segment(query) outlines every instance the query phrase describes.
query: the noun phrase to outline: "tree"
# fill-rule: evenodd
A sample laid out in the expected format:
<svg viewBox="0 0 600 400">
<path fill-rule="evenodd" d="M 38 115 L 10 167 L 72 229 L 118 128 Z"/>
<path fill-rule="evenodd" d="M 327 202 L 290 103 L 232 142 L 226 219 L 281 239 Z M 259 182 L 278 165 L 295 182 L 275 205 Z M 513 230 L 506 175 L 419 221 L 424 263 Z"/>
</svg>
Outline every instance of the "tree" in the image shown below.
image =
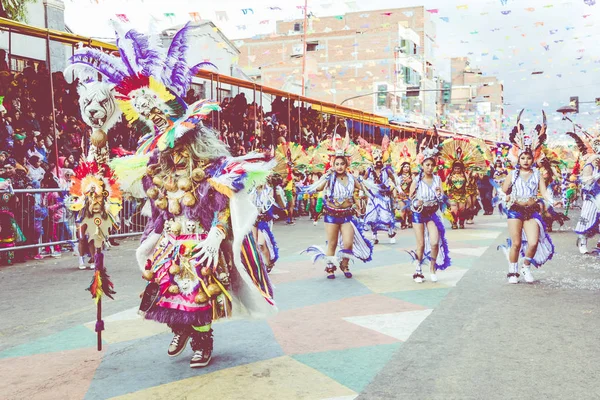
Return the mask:
<svg viewBox="0 0 600 400">
<path fill-rule="evenodd" d="M 0 17 L 23 22 L 27 22 L 26 7 L 27 3 L 35 2 L 37 0 L 2 0 L 0 3 Z"/>
</svg>

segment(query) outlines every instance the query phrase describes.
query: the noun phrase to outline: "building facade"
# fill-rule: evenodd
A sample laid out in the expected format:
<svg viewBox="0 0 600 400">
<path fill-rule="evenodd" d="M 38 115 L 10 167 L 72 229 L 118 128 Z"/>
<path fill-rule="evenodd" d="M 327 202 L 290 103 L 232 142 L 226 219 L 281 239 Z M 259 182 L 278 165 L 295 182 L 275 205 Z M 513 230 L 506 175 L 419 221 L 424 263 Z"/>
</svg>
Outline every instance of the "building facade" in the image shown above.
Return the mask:
<svg viewBox="0 0 600 400">
<path fill-rule="evenodd" d="M 46 43 L 46 39 L 11 33 L 4 31 L 0 31 L 0 49 L 5 50 L 6 54 L 11 57 L 7 61 L 10 69 L 16 72 L 23 70 L 28 62 L 32 62 L 35 64 L 47 61 Z M 31 3 L 27 3 L 27 24 L 37 27 L 44 28 L 48 28 L 62 32 L 67 31 L 64 18 L 64 4 L 63 0 L 38 0 Z M 63 71 L 68 64 L 68 58 L 71 56 L 72 50 L 71 46 L 61 44 L 54 42 L 50 42 L 50 64 L 52 72 Z"/>
<path fill-rule="evenodd" d="M 436 122 L 437 81 L 433 62 L 435 42 L 435 27 L 424 7 L 403 8 L 350 13 L 344 15 L 318 18 L 313 16 L 308 18 L 306 38 L 306 58 L 303 59 L 304 20 L 278 21 L 276 34 L 258 39 L 244 39 L 240 49 L 240 67 L 258 83 L 298 94 L 302 93 L 302 72 L 304 63 L 304 87 L 306 96 L 352 107 L 392 118 L 419 123 L 430 124 Z M 419 89 L 433 90 L 425 93 Z"/>
<path fill-rule="evenodd" d="M 480 69 L 472 67 L 469 59 L 465 57 L 460 57 L 451 59 L 451 84 L 452 88 L 451 97 L 451 102 L 446 108 L 446 117 L 448 127 L 462 133 L 468 134 L 492 140 L 502 140 L 502 122 L 504 114 L 503 106 L 504 102 L 503 92 L 504 88 L 502 83 L 496 77 L 484 76 Z"/>
</svg>

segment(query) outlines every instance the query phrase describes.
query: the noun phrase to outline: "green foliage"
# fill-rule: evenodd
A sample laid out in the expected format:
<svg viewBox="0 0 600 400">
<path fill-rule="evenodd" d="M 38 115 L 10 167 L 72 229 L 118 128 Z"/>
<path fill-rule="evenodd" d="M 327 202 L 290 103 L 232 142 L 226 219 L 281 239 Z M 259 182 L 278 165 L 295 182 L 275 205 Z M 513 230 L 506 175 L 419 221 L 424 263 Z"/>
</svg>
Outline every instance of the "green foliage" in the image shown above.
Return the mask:
<svg viewBox="0 0 600 400">
<path fill-rule="evenodd" d="M 37 0 L 4 0 L 0 2 L 0 16 L 13 20 L 23 22 L 27 22 L 26 7 L 27 3 L 33 3 Z"/>
</svg>

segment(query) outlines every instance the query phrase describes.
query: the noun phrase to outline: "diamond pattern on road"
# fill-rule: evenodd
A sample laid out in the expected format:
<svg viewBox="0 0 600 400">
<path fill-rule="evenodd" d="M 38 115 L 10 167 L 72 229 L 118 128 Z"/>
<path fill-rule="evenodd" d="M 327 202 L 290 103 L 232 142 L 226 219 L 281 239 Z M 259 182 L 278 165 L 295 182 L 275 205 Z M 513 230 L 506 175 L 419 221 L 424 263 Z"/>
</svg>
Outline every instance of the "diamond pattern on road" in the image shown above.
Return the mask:
<svg viewBox="0 0 600 400">
<path fill-rule="evenodd" d="M 344 320 L 355 324 L 395 338 L 402 341 L 406 341 L 423 320 L 425 320 L 433 310 L 427 309 L 428 310 L 412 311 L 389 314 L 383 314 L 344 318 Z"/>
<path fill-rule="evenodd" d="M 396 344 L 372 346 L 343 350 L 292 356 L 293 358 L 321 372 L 349 388 L 357 392 L 361 392 L 375 376 L 387 363 L 392 357 L 402 343 L 394 343 Z"/>
<path fill-rule="evenodd" d="M 279 344 L 286 354 L 300 354 L 311 353 L 393 343 L 398 341 L 388 335 L 380 334 L 343 320 L 347 317 L 371 315 L 373 312 L 388 313 L 423 310 L 424 307 L 399 300 L 376 294 L 370 294 L 365 296 L 355 297 L 293 310 L 282 312 L 270 319 L 269 323 Z"/>
<path fill-rule="evenodd" d="M 346 396 L 357 396 L 355 392 L 337 382 L 323 374 L 289 357 L 279 357 L 268 360 L 231 368 L 166 384 L 118 397 L 115 399 L 130 400 L 199 398 L 204 397 L 211 399 L 243 399 L 247 400 L 282 399 L 319 399 Z"/>
<path fill-rule="evenodd" d="M 0 360 L 0 399 L 83 399 L 87 391 L 104 354 L 93 348 L 66 351 L 22 357 L 5 359 Z"/>
</svg>

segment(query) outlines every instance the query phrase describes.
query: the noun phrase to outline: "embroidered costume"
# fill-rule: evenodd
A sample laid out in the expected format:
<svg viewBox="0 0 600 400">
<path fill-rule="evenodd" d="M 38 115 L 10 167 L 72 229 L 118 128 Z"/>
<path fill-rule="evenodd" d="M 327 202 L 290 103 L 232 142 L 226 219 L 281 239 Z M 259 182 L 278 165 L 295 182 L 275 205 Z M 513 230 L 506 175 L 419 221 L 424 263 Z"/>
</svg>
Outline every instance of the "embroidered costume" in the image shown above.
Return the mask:
<svg viewBox="0 0 600 400">
<path fill-rule="evenodd" d="M 409 251 L 416 268 L 413 278 L 417 283 L 422 283 L 424 279 L 422 271 L 422 266 L 428 262 L 433 263 L 431 278 L 432 281 L 437 281 L 437 277 L 434 271 L 447 269 L 451 264 L 448 245 L 445 234 L 445 228 L 442 221 L 441 215 L 441 211 L 445 203 L 443 195 L 442 184 L 441 178 L 435 174 L 432 175 L 432 180 L 429 184 L 423 180 L 424 173 L 422 170 L 417 177 L 415 182 L 413 191 L 410 196 L 411 200 L 412 220 L 413 224 L 424 224 L 423 240 L 424 246 L 422 255 L 415 251 Z M 438 153 L 438 148 L 424 148 L 418 156 L 421 165 L 427 160 L 433 160 L 435 163 Z M 428 222 L 433 222 L 438 232 L 438 243 L 431 243 Z M 435 251 L 437 251 L 437 256 L 433 259 Z"/>
<path fill-rule="evenodd" d="M 545 224 L 540 213 L 540 205 L 538 201 L 538 191 L 546 186 L 540 185 L 541 176 L 539 170 L 533 166 L 529 178 L 525 180 L 521 175 L 520 167 L 509 173 L 510 184 L 509 189 L 505 194 L 510 196 L 510 200 L 506 205 L 508 219 L 517 219 L 524 221 L 535 220 L 539 229 L 537 248 L 533 257 L 526 257 L 529 245 L 525 230 L 521 230 L 521 240 L 516 263 L 510 260 L 509 250 L 512 245 L 511 238 L 507 239 L 507 245 L 498 246 L 504 250 L 509 262 L 509 272 L 507 276 L 510 283 L 518 283 L 519 276 L 523 274 L 525 281 L 530 283 L 534 281 L 529 267 L 532 263 L 537 269 L 553 258 L 554 252 L 554 246 L 550 237 L 547 232 Z M 517 119 L 517 123 L 510 135 L 510 140 L 513 145 L 510 155 L 514 164 L 518 166 L 519 159 L 523 153 L 530 154 L 535 164 L 541 160 L 543 145 L 546 139 L 546 132 L 547 126 L 545 113 L 543 113 L 543 124 L 538 124 L 534 130 L 529 133 L 525 132 L 520 120 L 523 110 Z M 523 258 L 523 264 L 520 275 L 518 270 L 519 258 Z M 550 196 L 547 201 L 550 205 L 555 201 Z"/>
<path fill-rule="evenodd" d="M 587 133 L 580 135 L 570 132 L 567 134 L 576 140 L 578 149 L 584 157 L 584 166 L 580 176 L 582 187 L 582 198 L 583 200 L 581 214 L 574 232 L 578 234 L 578 246 L 581 254 L 588 253 L 587 240 L 599 233 L 600 227 L 600 137 L 595 137 Z M 600 239 L 596 247 L 600 252 Z"/>
<path fill-rule="evenodd" d="M 190 338 L 193 352 L 190 367 L 204 367 L 211 361 L 213 346 L 212 321 L 246 314 L 257 317 L 266 317 L 276 312 L 270 280 L 251 231 L 259 214 L 248 193 L 251 188 L 264 183 L 272 168 L 261 153 L 233 158 L 215 132 L 202 123 L 219 105 L 205 100 L 188 105 L 183 100 L 195 71 L 207 65 L 203 63 L 191 67 L 186 64 L 187 40 L 190 28 L 187 24 L 174 37 L 168 50 L 161 48 L 156 39 L 132 30 L 125 31 L 117 27 L 117 43 L 121 57 L 115 57 L 93 49 L 79 49 L 73 57 L 74 62 L 98 70 L 113 86 L 117 103 L 130 124 L 143 133 L 136 155 L 120 160 L 114 165 L 125 191 L 142 189 L 148 196 L 150 217 L 136 255 L 143 276 L 148 282 L 139 311 L 145 318 L 167 324 L 175 334 L 167 352 L 171 356 L 180 355 Z"/>
<path fill-rule="evenodd" d="M 449 172 L 445 182 L 446 192 L 449 197 L 453 219 L 452 224 L 452 229 L 459 228 L 464 229 L 465 221 L 472 219 L 479 209 L 477 200 L 478 194 L 477 184 L 475 176 L 475 172 L 487 171 L 489 164 L 489 159 L 487 147 L 476 141 L 468 139 L 451 138 L 444 141 L 441 146 L 441 152 L 440 157 L 444 162 L 444 166 Z"/>
<path fill-rule="evenodd" d="M 379 196 L 369 196 L 363 221 L 364 225 L 372 231 L 372 239 L 375 245 L 379 242 L 377 236 L 378 231 L 387 231 L 390 243 L 395 243 L 395 224 L 394 201 L 394 195 L 397 185 L 394 171 L 390 164 L 389 137 L 385 136 L 380 149 L 370 144 L 363 139 L 359 137 L 359 143 L 364 152 L 365 156 L 372 164 L 367 170 L 365 174 L 365 180 L 378 187 Z"/>
<path fill-rule="evenodd" d="M 412 212 L 409 205 L 410 188 L 413 181 L 413 172 L 416 168 L 417 144 L 416 139 L 408 139 L 400 142 L 393 142 L 391 146 L 391 153 L 392 163 L 397 174 L 397 188 L 398 206 L 400 217 L 401 229 L 412 228 Z"/>
<path fill-rule="evenodd" d="M 340 229 L 337 242 L 334 247 L 338 249 L 337 254 L 327 255 L 327 251 L 318 246 L 311 246 L 305 252 L 313 255 L 313 263 L 321 258 L 325 263 L 325 270 L 329 279 L 335 278 L 334 273 L 338 265 L 347 278 L 353 277 L 348 266 L 350 258 L 355 258 L 367 263 L 371 260 L 373 249 L 372 243 L 366 239 L 356 216 L 357 212 L 357 200 L 360 190 L 364 188 L 363 184 L 346 169 L 345 175 L 347 182 L 343 183 L 331 168 L 322 178 L 309 187 L 308 192 L 323 191 L 323 205 L 324 223 L 342 226 L 349 224 L 353 227 L 353 239 L 350 249 L 344 246 L 342 230 Z M 338 156 L 346 159 L 347 167 L 357 166 L 361 164 L 362 160 L 356 147 L 350 144 L 348 135 L 343 139 L 336 135 L 331 142 L 327 140 L 321 143 L 319 153 L 329 153 L 332 161 Z M 370 189 L 376 192 L 376 187 Z"/>
</svg>

